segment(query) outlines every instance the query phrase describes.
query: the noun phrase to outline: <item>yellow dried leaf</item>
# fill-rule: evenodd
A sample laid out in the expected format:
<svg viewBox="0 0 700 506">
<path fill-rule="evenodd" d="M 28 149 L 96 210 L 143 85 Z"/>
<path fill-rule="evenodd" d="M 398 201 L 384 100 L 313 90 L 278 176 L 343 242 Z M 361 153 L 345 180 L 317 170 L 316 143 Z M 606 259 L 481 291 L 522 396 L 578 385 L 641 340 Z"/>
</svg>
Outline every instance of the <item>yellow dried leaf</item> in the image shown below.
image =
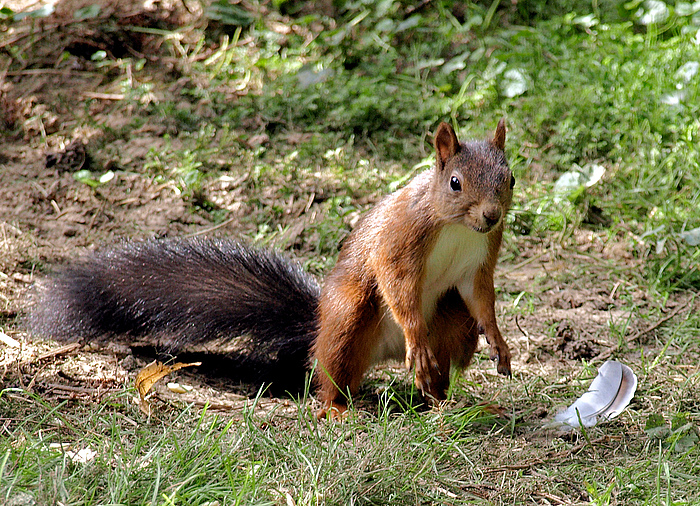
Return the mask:
<svg viewBox="0 0 700 506">
<path fill-rule="evenodd" d="M 141 370 L 137 376 L 135 382 L 135 386 L 141 397 L 142 400 L 158 380 L 171 373 L 185 367 L 197 366 L 201 365 L 201 362 L 189 363 L 184 363 L 164 364 L 157 361 L 153 361 Z"/>
</svg>

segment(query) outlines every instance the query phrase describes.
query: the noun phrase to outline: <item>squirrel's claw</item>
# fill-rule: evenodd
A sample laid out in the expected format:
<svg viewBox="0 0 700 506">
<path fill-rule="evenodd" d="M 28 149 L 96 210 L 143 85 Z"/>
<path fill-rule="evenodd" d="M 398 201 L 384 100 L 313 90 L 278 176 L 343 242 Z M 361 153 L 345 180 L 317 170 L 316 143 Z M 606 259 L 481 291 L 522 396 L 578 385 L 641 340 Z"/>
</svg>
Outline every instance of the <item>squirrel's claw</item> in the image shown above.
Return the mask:
<svg viewBox="0 0 700 506">
<path fill-rule="evenodd" d="M 499 374 L 506 376 L 510 378 L 512 375 L 510 363 L 508 360 L 507 363 L 499 363 L 497 367 L 497 370 Z"/>
<path fill-rule="evenodd" d="M 497 369 L 498 373 L 505 376 L 510 377 L 512 376 L 511 367 L 511 356 L 510 352 L 506 348 L 505 352 L 493 351 L 492 349 L 491 356 L 491 360 L 498 361 Z"/>
<path fill-rule="evenodd" d="M 498 362 L 497 369 L 498 373 L 508 377 L 512 377 L 511 366 L 511 354 L 506 343 L 503 341 L 499 346 L 499 343 L 488 340 L 490 345 L 490 360 Z"/>
<path fill-rule="evenodd" d="M 316 418 L 319 420 L 328 419 L 336 422 L 340 422 L 344 421 L 347 417 L 347 405 L 337 402 L 333 401 L 329 401 L 320 409 L 316 413 Z"/>
<path fill-rule="evenodd" d="M 439 365 L 432 351 L 429 347 L 425 346 L 408 349 L 406 356 L 406 366 L 410 369 L 415 367 L 415 385 L 421 392 L 424 395 L 432 394 L 433 374 L 440 375 Z"/>
</svg>

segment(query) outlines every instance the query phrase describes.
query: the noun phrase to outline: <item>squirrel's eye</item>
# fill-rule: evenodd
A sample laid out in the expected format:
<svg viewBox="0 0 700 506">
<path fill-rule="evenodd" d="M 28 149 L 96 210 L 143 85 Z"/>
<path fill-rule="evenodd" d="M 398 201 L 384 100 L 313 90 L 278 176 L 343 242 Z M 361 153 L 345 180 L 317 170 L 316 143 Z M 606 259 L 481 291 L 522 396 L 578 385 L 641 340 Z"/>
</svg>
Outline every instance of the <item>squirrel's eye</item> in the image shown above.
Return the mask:
<svg viewBox="0 0 700 506">
<path fill-rule="evenodd" d="M 461 191 L 462 188 L 460 180 L 456 176 L 452 176 L 450 182 L 450 186 L 451 190 L 456 191 L 454 192 Z"/>
<path fill-rule="evenodd" d="M 514 177 L 514 176 L 511 175 L 510 186 L 511 189 L 513 189 L 515 185 L 516 181 Z"/>
</svg>

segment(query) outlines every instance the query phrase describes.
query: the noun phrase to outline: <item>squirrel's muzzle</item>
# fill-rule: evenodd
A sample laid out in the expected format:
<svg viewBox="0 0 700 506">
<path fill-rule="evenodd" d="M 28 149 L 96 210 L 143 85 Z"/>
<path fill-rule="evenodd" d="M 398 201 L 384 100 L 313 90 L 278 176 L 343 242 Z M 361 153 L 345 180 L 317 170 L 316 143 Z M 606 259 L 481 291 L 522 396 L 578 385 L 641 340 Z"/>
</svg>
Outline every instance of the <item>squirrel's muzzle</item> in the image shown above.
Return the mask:
<svg viewBox="0 0 700 506">
<path fill-rule="evenodd" d="M 497 225 L 501 218 L 502 214 L 500 207 L 491 207 L 483 211 L 483 219 L 486 226 L 489 230 Z"/>
</svg>

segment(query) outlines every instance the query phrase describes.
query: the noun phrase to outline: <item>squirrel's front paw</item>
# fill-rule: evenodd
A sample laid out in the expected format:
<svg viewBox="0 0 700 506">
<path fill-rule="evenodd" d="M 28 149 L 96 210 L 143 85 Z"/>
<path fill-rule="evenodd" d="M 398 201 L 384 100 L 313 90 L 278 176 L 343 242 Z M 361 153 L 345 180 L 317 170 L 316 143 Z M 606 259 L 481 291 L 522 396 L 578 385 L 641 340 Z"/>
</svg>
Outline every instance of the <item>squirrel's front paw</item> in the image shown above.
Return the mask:
<svg viewBox="0 0 700 506">
<path fill-rule="evenodd" d="M 497 369 L 498 373 L 509 377 L 512 376 L 511 367 L 511 353 L 506 343 L 503 342 L 499 344 L 497 343 L 491 343 L 490 358 L 493 361 L 498 361 Z"/>
<path fill-rule="evenodd" d="M 347 405 L 337 402 L 331 401 L 326 403 L 323 407 L 316 412 L 316 417 L 319 421 L 327 418 L 332 421 L 343 421 L 347 416 Z"/>
<path fill-rule="evenodd" d="M 432 386 L 437 382 L 432 380 L 440 374 L 438 363 L 431 349 L 425 345 L 413 348 L 408 348 L 406 355 L 406 366 L 409 370 L 415 366 L 415 385 L 424 395 L 428 394 L 433 395 Z"/>
</svg>

